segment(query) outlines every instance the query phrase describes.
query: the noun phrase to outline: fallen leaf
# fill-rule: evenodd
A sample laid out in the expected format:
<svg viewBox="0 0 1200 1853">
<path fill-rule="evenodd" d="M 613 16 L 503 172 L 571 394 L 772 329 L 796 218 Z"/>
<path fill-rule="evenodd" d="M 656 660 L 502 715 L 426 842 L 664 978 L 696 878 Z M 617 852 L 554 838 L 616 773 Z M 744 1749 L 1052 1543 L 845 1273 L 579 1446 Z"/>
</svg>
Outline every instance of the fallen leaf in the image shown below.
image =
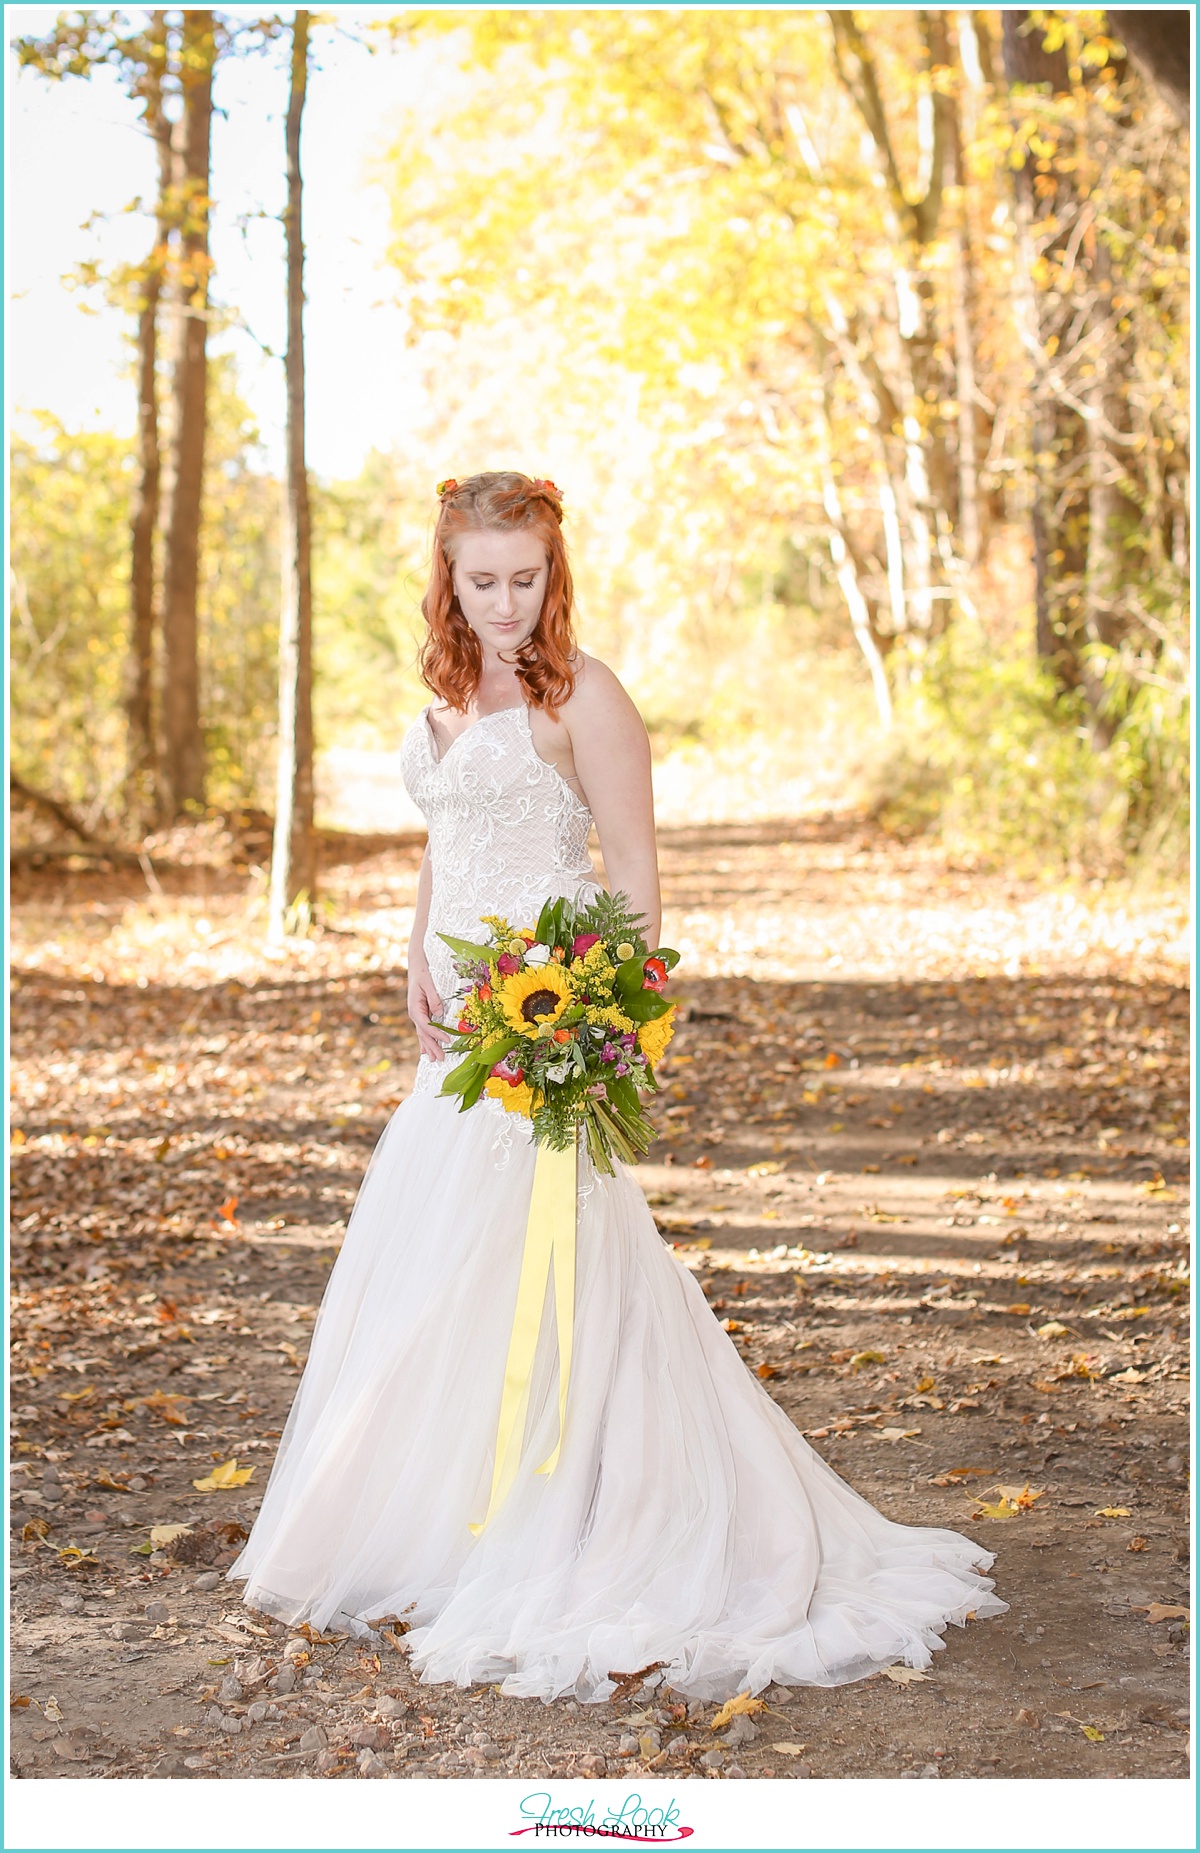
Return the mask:
<svg viewBox="0 0 1200 1853">
<path fill-rule="evenodd" d="M 1067 1327 L 1057 1320 L 1051 1320 L 1036 1328 L 1038 1336 L 1046 1340 L 1064 1337 L 1069 1335 Z"/>
<path fill-rule="evenodd" d="M 802 1744 L 796 1744 L 785 1742 L 778 1742 L 770 1744 L 770 1749 L 774 1752 L 788 1756 L 800 1756 L 809 1746 Z"/>
<path fill-rule="evenodd" d="M 931 1483 L 940 1486 L 952 1486 L 962 1484 L 968 1477 L 987 1477 L 989 1470 L 969 1468 L 961 1468 L 950 1470 L 934 1478 Z"/>
<path fill-rule="evenodd" d="M 180 1523 L 156 1526 L 152 1528 L 149 1535 L 151 1545 L 156 1548 L 169 1544 L 178 1538 L 192 1534 L 192 1526 Z"/>
<path fill-rule="evenodd" d="M 972 1520 L 985 1518 L 997 1521 L 1014 1519 L 1020 1515 L 1020 1509 L 1015 1503 L 1002 1499 L 996 1502 L 977 1501 L 971 1515 Z"/>
<path fill-rule="evenodd" d="M 84 1564 L 97 1564 L 99 1560 L 94 1553 L 83 1550 L 72 1544 L 58 1550 L 57 1554 L 60 1562 L 67 1568 L 76 1568 Z"/>
<path fill-rule="evenodd" d="M 218 1466 L 202 1479 L 194 1479 L 192 1483 L 195 1489 L 204 1492 L 232 1489 L 246 1484 L 251 1478 L 254 1471 L 254 1466 L 244 1469 L 238 1469 L 237 1462 L 235 1458 Z"/>
<path fill-rule="evenodd" d="M 1097 1743 L 1105 1741 L 1104 1734 L 1091 1725 L 1084 1725 L 1080 1727 L 1084 1736 L 1091 1742 Z"/>
<path fill-rule="evenodd" d="M 1150 1374 L 1149 1371 L 1140 1371 L 1130 1367 L 1118 1373 L 1114 1373 L 1108 1381 L 1116 1383 L 1122 1383 L 1139 1384 L 1146 1381 Z"/>
<path fill-rule="evenodd" d="M 880 1438 L 893 1442 L 902 1439 L 914 1438 L 922 1434 L 920 1427 L 905 1429 L 893 1427 L 886 1427 L 870 1431 Z"/>
<path fill-rule="evenodd" d="M 753 1177 L 777 1175 L 785 1170 L 785 1165 L 782 1161 L 774 1160 L 758 1161 L 747 1168 L 746 1175 Z"/>
<path fill-rule="evenodd" d="M 722 1728 L 731 1721 L 734 1716 L 741 1714 L 751 1716 L 766 1709 L 765 1699 L 751 1697 L 748 1689 L 729 1700 L 720 1708 L 710 1725 L 710 1729 L 715 1731 Z"/>
<path fill-rule="evenodd" d="M 1147 1625 L 1155 1625 L 1164 1621 L 1177 1620 L 1190 1621 L 1190 1608 L 1154 1603 L 1147 1605 L 1131 1605 L 1132 1611 L 1145 1613 Z"/>
<path fill-rule="evenodd" d="M 897 1685 L 905 1687 L 913 1683 L 926 1682 L 931 1681 L 931 1674 L 908 1666 L 898 1664 L 882 1669 L 882 1675 Z"/>
<path fill-rule="evenodd" d="M 881 1364 L 887 1361 L 886 1353 L 873 1349 L 867 1349 L 853 1355 L 849 1361 L 852 1370 L 857 1371 L 871 1364 Z"/>
<path fill-rule="evenodd" d="M 1093 1516 L 1114 1519 L 1131 1517 L 1130 1508 L 1107 1506 L 1096 1511 Z"/>
<path fill-rule="evenodd" d="M 1127 1551 L 1134 1552 L 1140 1552 L 1146 1550 L 1149 1544 L 1148 1538 L 1141 1536 L 1136 1536 L 1127 1543 Z"/>
<path fill-rule="evenodd" d="M 49 1694 L 43 1708 L 43 1714 L 48 1721 L 61 1723 L 64 1719 L 64 1715 L 59 1707 L 56 1698 Z"/>
<path fill-rule="evenodd" d="M 1031 1310 L 1030 1303 L 1019 1302 L 1008 1305 L 1004 1310 L 1007 1314 L 1015 1316 L 1028 1316 Z"/>
<path fill-rule="evenodd" d="M 185 1396 L 158 1390 L 140 1400 L 143 1408 L 158 1415 L 169 1424 L 176 1426 L 186 1426 L 187 1417 L 180 1411 L 179 1405 L 191 1400 Z"/>
<path fill-rule="evenodd" d="M 238 1196 L 231 1196 L 218 1209 L 215 1217 L 211 1220 L 214 1227 L 219 1226 L 219 1221 L 236 1224 L 237 1219 L 235 1214 L 238 1203 Z"/>
<path fill-rule="evenodd" d="M 764 1362 L 759 1364 L 756 1370 L 756 1376 L 761 1379 L 766 1380 L 774 1377 L 778 1374 L 776 1368 L 768 1363 Z"/>
<path fill-rule="evenodd" d="M 862 1167 L 863 1174 L 878 1174 L 881 1166 L 877 1163 L 865 1163 Z"/>
<path fill-rule="evenodd" d="M 11 1708 L 26 1708 L 30 1706 L 31 1700 L 29 1695 L 19 1694 L 11 1691 L 9 1701 Z"/>
</svg>

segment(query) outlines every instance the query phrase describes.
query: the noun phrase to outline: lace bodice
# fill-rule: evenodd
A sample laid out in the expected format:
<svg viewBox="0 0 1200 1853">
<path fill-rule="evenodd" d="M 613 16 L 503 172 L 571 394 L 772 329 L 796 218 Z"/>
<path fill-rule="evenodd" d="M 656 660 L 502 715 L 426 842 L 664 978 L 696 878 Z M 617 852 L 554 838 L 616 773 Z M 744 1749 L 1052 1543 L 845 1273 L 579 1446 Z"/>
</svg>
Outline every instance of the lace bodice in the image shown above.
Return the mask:
<svg viewBox="0 0 1200 1853">
<path fill-rule="evenodd" d="M 424 947 L 434 982 L 445 1006 L 461 988 L 450 951 L 437 935 L 442 932 L 469 939 L 482 938 L 481 914 L 500 913 L 517 925 L 532 925 L 545 899 L 560 896 L 590 898 L 600 888 L 587 846 L 592 814 L 584 802 L 534 748 L 525 702 L 481 716 L 438 757 L 426 707 L 409 729 L 402 744 L 401 765 L 406 788 L 428 822 L 433 889 Z"/>
</svg>

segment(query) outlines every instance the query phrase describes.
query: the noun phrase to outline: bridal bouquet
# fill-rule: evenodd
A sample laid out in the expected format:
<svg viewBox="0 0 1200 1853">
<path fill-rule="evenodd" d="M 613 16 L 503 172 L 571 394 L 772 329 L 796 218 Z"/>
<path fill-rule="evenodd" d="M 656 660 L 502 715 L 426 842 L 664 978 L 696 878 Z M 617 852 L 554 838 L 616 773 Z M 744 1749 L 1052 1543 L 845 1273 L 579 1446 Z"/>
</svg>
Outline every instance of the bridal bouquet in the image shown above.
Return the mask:
<svg viewBox="0 0 1200 1853">
<path fill-rule="evenodd" d="M 564 898 L 546 902 L 534 927 L 514 927 L 501 916 L 483 916 L 489 939 L 479 944 L 442 934 L 468 987 L 455 1026 L 434 1025 L 452 1037 L 451 1053 L 464 1057 L 443 1081 L 441 1093 L 460 1096 L 461 1111 L 472 1107 L 483 1093 L 501 1100 L 506 1109 L 530 1118 L 535 1140 L 560 1150 L 572 1144 L 581 1123 L 596 1168 L 611 1175 L 613 1155 L 630 1164 L 646 1152 L 654 1136 L 640 1096 L 659 1089 L 654 1072 L 672 1036 L 675 1007 L 661 995 L 680 954 L 666 947 L 650 952 L 638 929 L 645 917 L 631 913 L 627 895 L 602 892 L 583 908 Z"/>
</svg>

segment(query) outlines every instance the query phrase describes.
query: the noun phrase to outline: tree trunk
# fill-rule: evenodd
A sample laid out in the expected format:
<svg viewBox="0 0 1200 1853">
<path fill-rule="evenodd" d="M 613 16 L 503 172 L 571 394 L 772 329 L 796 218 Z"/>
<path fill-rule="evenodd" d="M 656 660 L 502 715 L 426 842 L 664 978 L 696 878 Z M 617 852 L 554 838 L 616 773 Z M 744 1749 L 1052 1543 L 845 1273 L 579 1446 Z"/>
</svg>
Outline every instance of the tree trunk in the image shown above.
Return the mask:
<svg viewBox="0 0 1200 1853">
<path fill-rule="evenodd" d="M 270 938 L 278 943 L 297 914 L 310 918 L 316 894 L 316 864 L 313 812 L 312 644 L 311 527 L 305 451 L 305 381 L 303 335 L 303 246 L 300 141 L 307 82 L 309 11 L 297 8 L 293 25 L 290 97 L 286 123 L 287 199 L 285 218 L 287 260 L 287 446 L 279 652 L 279 757 L 270 900 Z"/>
<path fill-rule="evenodd" d="M 1185 129 L 1189 126 L 1192 58 L 1190 27 L 1191 8 L 1161 8 L 1140 7 L 1135 9 L 1108 10 L 1108 22 L 1115 33 L 1124 41 L 1132 62 L 1155 86 Z"/>
<path fill-rule="evenodd" d="M 137 334 L 138 378 L 137 462 L 139 471 L 131 516 L 130 633 L 126 688 L 127 746 L 126 813 L 137 825 L 147 820 L 154 804 L 156 761 L 153 708 L 153 666 L 156 612 L 155 541 L 160 500 L 160 455 L 157 381 L 158 347 L 158 315 L 171 223 L 172 166 L 171 127 L 162 110 L 162 77 L 166 67 L 167 32 L 165 11 L 154 10 L 146 39 L 162 56 L 149 60 L 144 86 L 146 97 L 145 126 L 157 145 L 158 188 L 155 243 L 144 270 Z"/>
<path fill-rule="evenodd" d="M 183 96 L 180 149 L 181 217 L 179 300 L 183 326 L 173 382 L 173 481 L 166 535 L 163 620 L 164 668 L 162 709 L 161 804 L 165 818 L 174 819 L 192 805 L 203 805 L 205 794 L 205 755 L 200 719 L 198 627 L 199 551 L 207 411 L 208 238 L 213 65 L 216 55 L 214 17 L 210 9 L 184 9 L 182 17 L 181 77 Z"/>
</svg>

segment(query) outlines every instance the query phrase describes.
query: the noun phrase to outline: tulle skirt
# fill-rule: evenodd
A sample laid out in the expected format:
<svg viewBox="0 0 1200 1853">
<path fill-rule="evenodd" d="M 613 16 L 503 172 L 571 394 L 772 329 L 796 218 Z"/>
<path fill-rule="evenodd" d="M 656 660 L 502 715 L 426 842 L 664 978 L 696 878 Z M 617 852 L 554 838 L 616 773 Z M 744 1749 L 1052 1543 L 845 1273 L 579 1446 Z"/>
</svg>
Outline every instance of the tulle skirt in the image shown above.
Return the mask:
<svg viewBox="0 0 1200 1853">
<path fill-rule="evenodd" d="M 664 1679 L 683 1696 L 717 1700 L 771 1683 L 834 1686 L 895 1663 L 927 1666 L 946 1624 L 1000 1613 L 983 1548 L 951 1530 L 904 1527 L 883 1517 L 824 1464 L 749 1372 L 688 1271 L 662 1242 L 633 1173 L 602 1177 L 580 1158 L 573 1358 L 560 1459 L 551 1475 L 536 1474 L 558 1435 L 558 1373 L 553 1294 L 548 1294 L 531 1384 L 521 1464 L 508 1496 L 480 1535 L 471 1532 L 487 1511 L 499 1409 L 535 1161 L 528 1123 L 486 1100 L 465 1114 L 432 1091 L 437 1069 L 423 1061 L 425 1087 L 397 1108 L 374 1154 L 316 1322 L 310 1354 L 253 1532 L 228 1577 L 245 1582 L 245 1602 L 282 1619 L 362 1634 L 383 1614 L 405 1617 L 412 1664 L 425 1683 L 496 1681 L 507 1694 L 601 1702 L 613 1691 L 613 1675 L 664 1662 Z"/>
</svg>

